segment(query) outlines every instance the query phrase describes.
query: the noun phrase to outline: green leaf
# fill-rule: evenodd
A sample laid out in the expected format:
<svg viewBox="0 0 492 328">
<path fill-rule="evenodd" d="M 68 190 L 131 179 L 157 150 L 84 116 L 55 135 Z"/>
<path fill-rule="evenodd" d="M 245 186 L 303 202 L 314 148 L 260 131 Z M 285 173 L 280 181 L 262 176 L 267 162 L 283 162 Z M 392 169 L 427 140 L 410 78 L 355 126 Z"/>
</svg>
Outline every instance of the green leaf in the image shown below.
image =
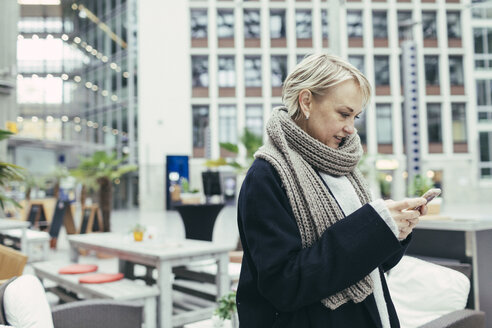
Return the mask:
<svg viewBox="0 0 492 328">
<path fill-rule="evenodd" d="M 239 150 L 238 147 L 238 145 L 231 143 L 227 142 L 225 143 L 221 143 L 219 144 L 221 148 L 222 148 L 233 153 L 237 154 Z"/>
</svg>

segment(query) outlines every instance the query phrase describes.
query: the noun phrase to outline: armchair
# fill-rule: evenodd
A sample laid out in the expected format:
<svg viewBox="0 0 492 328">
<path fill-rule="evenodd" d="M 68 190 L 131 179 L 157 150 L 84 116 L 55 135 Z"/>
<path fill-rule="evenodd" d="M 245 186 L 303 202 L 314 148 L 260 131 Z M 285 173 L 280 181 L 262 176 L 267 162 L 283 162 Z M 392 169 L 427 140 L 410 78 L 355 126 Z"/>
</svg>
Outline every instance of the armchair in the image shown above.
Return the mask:
<svg viewBox="0 0 492 328">
<path fill-rule="evenodd" d="M 83 328 L 87 327 L 96 328 L 130 328 L 141 327 L 143 322 L 143 304 L 136 304 L 127 302 L 108 300 L 87 300 L 58 305 L 52 308 L 52 313 L 53 323 L 55 328 Z"/>
</svg>

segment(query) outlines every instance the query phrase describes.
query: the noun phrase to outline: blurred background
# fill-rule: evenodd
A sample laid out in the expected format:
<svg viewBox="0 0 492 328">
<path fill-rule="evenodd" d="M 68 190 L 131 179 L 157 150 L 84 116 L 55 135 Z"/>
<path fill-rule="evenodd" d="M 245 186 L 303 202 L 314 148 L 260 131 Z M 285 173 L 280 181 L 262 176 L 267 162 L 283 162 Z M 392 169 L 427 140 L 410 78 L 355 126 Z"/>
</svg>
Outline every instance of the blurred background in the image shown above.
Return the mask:
<svg viewBox="0 0 492 328">
<path fill-rule="evenodd" d="M 3 185 L 6 195 L 19 202 L 37 198 L 54 197 L 85 201 L 84 177 L 76 174 L 84 161 L 100 158 L 101 150 L 111 158 L 102 162 L 90 162 L 98 169 L 113 160 L 112 171 L 126 166 L 119 176 L 109 176 L 113 196 L 112 209 L 170 210 L 174 203 L 185 203 L 185 194 L 196 193 L 199 201 L 210 195 L 203 172 L 216 171 L 221 172 L 219 196 L 233 203 L 243 176 L 264 136 L 264 127 L 272 108 L 282 104 L 281 89 L 284 78 L 306 54 L 323 51 L 345 57 L 366 75 L 373 86 L 375 95 L 356 124 L 366 153 L 360 167 L 367 177 L 376 196 L 397 199 L 420 193 L 432 185 L 442 188 L 442 204 L 490 204 L 492 189 L 492 1 L 446 0 L 145 0 L 1 0 L 0 8 L 0 127 L 13 133 L 6 142 L 0 143 L 0 162 L 14 163 L 25 169 L 27 179 Z M 88 186 L 87 198 L 96 197 Z"/>
</svg>

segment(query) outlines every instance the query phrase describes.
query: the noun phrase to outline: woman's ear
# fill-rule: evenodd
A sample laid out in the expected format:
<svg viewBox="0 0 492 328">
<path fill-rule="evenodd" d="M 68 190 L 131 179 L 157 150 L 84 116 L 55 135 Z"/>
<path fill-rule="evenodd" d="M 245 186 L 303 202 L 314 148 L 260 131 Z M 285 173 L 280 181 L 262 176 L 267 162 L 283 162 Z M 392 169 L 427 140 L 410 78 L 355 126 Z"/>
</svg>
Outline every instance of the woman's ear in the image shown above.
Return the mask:
<svg viewBox="0 0 492 328">
<path fill-rule="evenodd" d="M 299 94 L 298 98 L 300 106 L 303 116 L 307 119 L 309 118 L 311 111 L 312 97 L 312 93 L 307 89 L 303 89 Z"/>
</svg>

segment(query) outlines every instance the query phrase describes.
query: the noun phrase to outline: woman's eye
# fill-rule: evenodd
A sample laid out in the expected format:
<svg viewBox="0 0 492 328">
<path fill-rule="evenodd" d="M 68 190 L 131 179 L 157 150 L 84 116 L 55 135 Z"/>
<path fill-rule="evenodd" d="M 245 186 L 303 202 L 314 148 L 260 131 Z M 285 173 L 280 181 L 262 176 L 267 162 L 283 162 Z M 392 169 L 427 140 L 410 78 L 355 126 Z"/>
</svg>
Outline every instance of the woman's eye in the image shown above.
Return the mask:
<svg viewBox="0 0 492 328">
<path fill-rule="evenodd" d="M 342 116 L 346 118 L 350 116 L 349 114 L 345 113 L 341 113 Z"/>
<path fill-rule="evenodd" d="M 357 119 L 360 119 L 360 115 L 358 115 L 354 117 Z"/>
</svg>

